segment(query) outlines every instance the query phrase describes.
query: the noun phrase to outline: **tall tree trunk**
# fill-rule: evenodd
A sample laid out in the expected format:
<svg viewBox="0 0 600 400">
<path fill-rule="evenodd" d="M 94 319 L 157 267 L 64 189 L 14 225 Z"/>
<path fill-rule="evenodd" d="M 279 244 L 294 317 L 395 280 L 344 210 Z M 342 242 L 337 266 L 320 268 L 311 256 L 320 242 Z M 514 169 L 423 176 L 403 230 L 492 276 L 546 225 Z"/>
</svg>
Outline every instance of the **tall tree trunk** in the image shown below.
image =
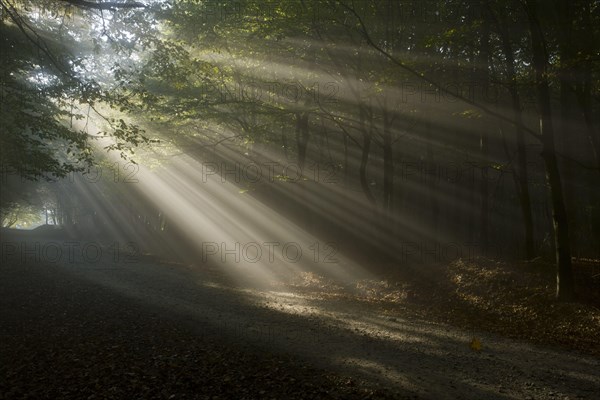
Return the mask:
<svg viewBox="0 0 600 400">
<path fill-rule="evenodd" d="M 344 158 L 344 186 L 348 188 L 349 180 L 349 164 L 348 145 L 348 141 L 347 136 L 344 132 L 342 135 L 343 136 Z"/>
<path fill-rule="evenodd" d="M 366 120 L 367 118 L 371 119 L 366 110 L 364 104 L 359 104 L 360 111 L 360 120 L 362 136 L 363 137 L 362 150 L 359 172 L 359 178 L 362 190 L 370 203 L 374 205 L 376 204 L 376 200 L 370 188 L 367 176 L 367 169 L 372 139 L 371 124 L 367 125 Z"/>
<path fill-rule="evenodd" d="M 394 176 L 394 169 L 392 141 L 392 119 L 389 114 L 389 110 L 387 110 L 386 103 L 382 111 L 383 113 L 383 157 L 384 161 L 383 180 L 383 208 L 385 213 L 391 214 L 393 202 Z"/>
<path fill-rule="evenodd" d="M 600 173 L 600 136 L 594 126 L 591 98 L 591 76 L 584 84 L 581 92 L 578 96 L 578 102 L 582 110 L 584 121 L 586 126 L 587 140 L 590 146 L 595 165 Z"/>
<path fill-rule="evenodd" d="M 297 154 L 297 161 L 301 172 L 303 172 L 306 158 L 308 143 L 310 138 L 309 129 L 309 116 L 308 112 L 297 112 L 296 115 L 296 132 Z"/>
<path fill-rule="evenodd" d="M 559 31 L 559 49 L 560 67 L 558 75 L 560 86 L 560 122 L 559 126 L 561 149 L 562 153 L 570 156 L 572 145 L 573 137 L 569 132 L 575 128 L 571 123 L 571 112 L 570 93 L 573 87 L 573 66 L 574 56 L 573 45 L 572 12 L 570 1 L 560 1 L 558 5 Z M 569 218 L 570 232 L 579 232 L 576 210 L 574 176 L 574 166 L 570 157 L 565 157 L 561 161 L 565 191 L 565 205 Z"/>
<path fill-rule="evenodd" d="M 437 185 L 436 183 L 437 177 L 434 173 L 434 176 L 427 179 L 427 192 L 430 205 L 431 215 L 432 237 L 435 244 L 439 237 L 439 211 L 438 196 L 436 196 Z M 425 125 L 426 156 L 426 169 L 435 168 L 435 163 L 433 147 L 433 137 L 434 137 L 431 126 L 431 122 L 429 118 L 424 121 Z"/>
<path fill-rule="evenodd" d="M 308 143 L 310 138 L 309 133 L 309 113 L 305 111 L 296 113 L 296 133 L 297 155 L 297 161 L 301 176 L 306 172 L 304 171 L 307 153 Z M 297 195 L 299 203 L 304 207 L 298 208 L 302 216 L 302 220 L 304 224 L 304 228 L 308 231 L 312 231 L 313 225 L 313 214 L 307 197 L 307 193 L 301 186 Z"/>
<path fill-rule="evenodd" d="M 577 63 L 577 72 L 576 76 L 581 79 L 577 83 L 576 93 L 577 101 L 581 110 L 585 124 L 587 140 L 589 144 L 594 162 L 598 173 L 592 178 L 589 187 L 592 207 L 586 217 L 589 218 L 589 229 L 592 243 L 596 243 L 600 242 L 600 178 L 600 136 L 600 132 L 595 125 L 593 116 L 592 95 L 591 96 L 593 81 L 592 71 L 593 69 L 593 57 L 599 51 L 595 31 L 591 17 L 592 12 L 590 1 L 585 1 L 583 4 L 583 23 L 581 24 L 580 35 L 577 39 L 577 43 L 581 43 L 580 56 L 583 60 Z M 600 249 L 598 249 L 596 255 L 600 255 Z"/>
<path fill-rule="evenodd" d="M 516 122 L 515 131 L 517 150 L 517 154 L 516 187 L 523 220 L 523 225 L 525 237 L 524 249 L 526 258 L 530 260 L 535 258 L 534 232 L 533 215 L 531 207 L 531 200 L 527 164 L 527 155 L 525 139 L 525 135 L 522 128 L 523 124 L 523 120 L 521 106 L 521 102 L 517 86 L 517 78 L 516 74 L 514 54 L 512 46 L 505 23 L 501 20 L 497 25 L 501 40 L 506 62 L 507 77 L 509 82 L 508 88 L 511 99 L 511 103 L 514 121 Z"/>
<path fill-rule="evenodd" d="M 282 128 L 281 135 L 282 145 L 284 150 L 284 154 L 286 161 L 289 160 L 288 149 L 288 144 L 287 140 L 286 133 L 285 129 Z"/>
<path fill-rule="evenodd" d="M 579 105 L 583 115 L 587 133 L 587 137 L 595 163 L 600 174 L 600 131 L 596 130 L 594 125 L 591 93 L 592 87 L 592 59 L 598 51 L 598 47 L 592 20 L 590 16 L 592 12 L 590 2 L 584 2 L 582 31 L 578 41 L 583 44 L 580 53 L 580 58 L 584 59 L 576 64 L 579 66 L 577 76 L 580 77 L 579 88 L 576 92 Z"/>
<path fill-rule="evenodd" d="M 486 127 L 480 130 L 480 150 L 481 158 L 484 163 L 483 167 L 485 172 L 482 176 L 480 184 L 480 195 L 481 199 L 480 206 L 480 233 L 481 247 L 486 255 L 488 251 L 489 219 L 489 180 L 487 174 L 489 170 L 488 161 L 489 154 L 488 143 L 488 133 Z M 485 12 L 481 35 L 481 39 L 477 67 L 479 71 L 478 75 L 480 76 L 483 91 L 487 95 L 490 87 L 489 82 L 489 71 L 490 45 L 489 40 L 490 36 L 489 21 L 489 15 Z M 485 0 L 482 5 L 485 7 Z"/>
<path fill-rule="evenodd" d="M 548 56 L 546 52 L 545 42 L 539 20 L 537 16 L 537 5 L 535 0 L 528 0 L 527 5 L 532 47 L 532 63 L 534 68 L 536 89 L 540 111 L 540 131 L 543 150 L 542 155 L 545 164 L 547 181 L 549 186 L 551 199 L 557 264 L 557 275 L 556 298 L 565 301 L 572 300 L 574 296 L 574 286 L 572 272 L 570 242 L 567 213 L 565 205 L 562 184 L 555 149 L 555 139 L 552 121 L 551 100 L 547 69 Z"/>
</svg>

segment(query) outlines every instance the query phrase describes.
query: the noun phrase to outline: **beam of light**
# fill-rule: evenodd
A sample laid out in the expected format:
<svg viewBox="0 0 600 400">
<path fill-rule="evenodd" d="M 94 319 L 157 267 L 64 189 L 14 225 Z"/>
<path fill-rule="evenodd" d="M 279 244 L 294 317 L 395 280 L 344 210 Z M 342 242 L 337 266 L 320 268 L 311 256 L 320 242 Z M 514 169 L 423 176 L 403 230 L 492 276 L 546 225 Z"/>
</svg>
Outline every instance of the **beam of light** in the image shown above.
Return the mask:
<svg viewBox="0 0 600 400">
<path fill-rule="evenodd" d="M 342 254 L 336 253 L 331 260 L 324 260 L 324 243 L 318 238 L 297 226 L 283 215 L 271 209 L 252 197 L 243 194 L 234 182 L 222 182 L 221 177 L 214 174 L 206 175 L 206 165 L 186 155 L 180 155 L 161 171 L 153 172 L 142 164 L 136 176 L 137 182 L 126 189 L 142 194 L 146 201 L 162 211 L 178 229 L 185 233 L 188 241 L 195 244 L 198 253 L 196 263 L 217 265 L 235 281 L 258 285 L 286 278 L 301 271 L 314 270 L 343 282 L 350 282 L 356 279 L 371 276 L 362 267 Z M 114 162 L 124 163 L 115 153 L 109 153 L 109 158 Z M 105 145 L 108 139 L 97 140 L 97 145 Z M 107 209 L 107 213 L 111 214 L 116 212 L 114 206 Z"/>
</svg>

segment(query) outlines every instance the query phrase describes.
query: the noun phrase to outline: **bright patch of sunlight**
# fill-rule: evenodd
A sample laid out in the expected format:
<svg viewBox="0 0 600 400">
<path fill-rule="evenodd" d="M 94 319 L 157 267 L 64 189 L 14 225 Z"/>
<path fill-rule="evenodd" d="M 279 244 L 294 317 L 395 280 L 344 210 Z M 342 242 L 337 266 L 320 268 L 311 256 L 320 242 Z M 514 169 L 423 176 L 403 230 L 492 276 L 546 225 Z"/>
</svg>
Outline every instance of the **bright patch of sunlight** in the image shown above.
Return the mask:
<svg viewBox="0 0 600 400">
<path fill-rule="evenodd" d="M 33 83 L 39 86 L 49 86 L 56 83 L 58 79 L 56 76 L 47 73 L 41 70 L 39 64 L 31 73 L 27 78 L 28 81 Z"/>
<path fill-rule="evenodd" d="M 417 392 L 420 388 L 420 383 L 414 382 L 412 381 L 404 375 L 397 372 L 395 368 L 379 362 L 362 358 L 347 357 L 345 358 L 341 358 L 337 360 L 338 364 L 360 369 L 368 373 L 376 376 L 380 376 L 388 380 L 396 383 L 409 390 Z"/>
</svg>

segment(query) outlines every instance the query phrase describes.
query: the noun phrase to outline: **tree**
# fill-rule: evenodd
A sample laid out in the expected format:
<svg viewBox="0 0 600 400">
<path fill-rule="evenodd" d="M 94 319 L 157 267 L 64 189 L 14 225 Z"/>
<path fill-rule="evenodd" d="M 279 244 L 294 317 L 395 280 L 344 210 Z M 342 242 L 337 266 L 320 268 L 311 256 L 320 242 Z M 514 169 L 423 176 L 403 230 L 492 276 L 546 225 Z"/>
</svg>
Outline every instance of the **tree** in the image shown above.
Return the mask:
<svg viewBox="0 0 600 400">
<path fill-rule="evenodd" d="M 0 89 L 2 93 L 0 101 L 0 118 L 3 124 L 3 134 L 1 138 L 0 162 L 4 173 L 15 173 L 29 179 L 37 179 L 41 177 L 61 177 L 71 172 L 88 170 L 93 164 L 93 150 L 90 142 L 97 136 L 77 127 L 75 121 L 89 118 L 91 109 L 96 110 L 96 106 L 103 103 L 126 110 L 132 108 L 127 99 L 111 91 L 101 77 L 93 78 L 89 61 L 99 49 L 99 41 L 95 36 L 98 32 L 86 32 L 97 47 L 82 53 L 83 46 L 74 37 L 75 32 L 62 30 L 60 11 L 65 17 L 74 19 L 79 32 L 86 30 L 85 23 L 86 17 L 102 24 L 103 16 L 68 14 L 65 5 L 74 5 L 90 9 L 109 10 L 125 7 L 139 7 L 140 3 L 100 3 L 85 1 L 17 1 L 1 0 L 0 4 L 2 15 L 0 26 L 2 41 L 0 45 L 4 60 L 0 72 Z M 116 142 L 108 148 L 122 151 L 138 144 L 151 142 L 135 124 L 104 118 L 111 128 L 104 134 L 111 136 Z M 49 16 L 35 20 L 30 17 L 34 11 Z"/>
</svg>

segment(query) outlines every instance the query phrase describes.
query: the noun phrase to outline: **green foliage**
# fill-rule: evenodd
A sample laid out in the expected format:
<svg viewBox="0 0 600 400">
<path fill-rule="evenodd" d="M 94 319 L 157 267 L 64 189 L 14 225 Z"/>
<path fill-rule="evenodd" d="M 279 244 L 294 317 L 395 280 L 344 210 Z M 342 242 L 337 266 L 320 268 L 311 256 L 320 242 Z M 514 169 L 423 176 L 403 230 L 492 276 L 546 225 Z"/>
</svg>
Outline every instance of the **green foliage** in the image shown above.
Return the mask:
<svg viewBox="0 0 600 400">
<path fill-rule="evenodd" d="M 18 174 L 27 179 L 62 177 L 71 172 L 88 170 L 94 163 L 94 154 L 91 141 L 95 132 L 88 132 L 87 123 L 91 111 L 101 104 L 106 104 L 124 111 L 133 111 L 136 106 L 129 99 L 113 89 L 112 81 L 98 65 L 106 56 L 131 55 L 132 49 L 131 35 L 115 32 L 113 37 L 98 28 L 106 24 L 105 16 L 67 6 L 60 1 L 19 1 L 15 2 L 1 1 L 2 17 L 0 24 L 0 51 L 4 59 L 0 69 L 0 119 L 4 133 L 0 138 L 0 162 L 4 171 Z M 106 148 L 132 151 L 132 147 L 151 141 L 139 127 L 121 120 L 114 124 L 109 120 L 109 128 L 106 132 L 116 143 Z M 122 18 L 113 17 L 110 21 L 115 27 L 122 20 L 132 20 L 125 13 Z"/>
<path fill-rule="evenodd" d="M 5 213 L 0 213 L 1 217 L 0 226 L 7 228 L 18 226 L 21 228 L 29 228 L 42 223 L 42 216 L 39 208 L 34 205 L 17 203 L 14 207 L 12 207 Z"/>
<path fill-rule="evenodd" d="M 40 60 L 26 39 L 22 37 L 16 27 L 1 23 L 0 27 L 1 37 L 0 50 L 10 61 L 2 64 L 0 73 L 1 77 L 0 119 L 3 127 L 3 134 L 0 138 L 0 159 L 5 169 L 12 169 L 28 178 L 35 178 L 47 173 L 57 176 L 62 176 L 71 171 L 82 168 L 91 163 L 91 153 L 86 135 L 82 134 L 71 129 L 68 124 L 69 119 L 79 117 L 70 111 L 70 105 L 67 96 L 77 91 L 88 93 L 87 88 L 77 88 L 73 82 L 64 81 L 47 69 L 48 65 L 41 64 L 44 60 Z"/>
</svg>

